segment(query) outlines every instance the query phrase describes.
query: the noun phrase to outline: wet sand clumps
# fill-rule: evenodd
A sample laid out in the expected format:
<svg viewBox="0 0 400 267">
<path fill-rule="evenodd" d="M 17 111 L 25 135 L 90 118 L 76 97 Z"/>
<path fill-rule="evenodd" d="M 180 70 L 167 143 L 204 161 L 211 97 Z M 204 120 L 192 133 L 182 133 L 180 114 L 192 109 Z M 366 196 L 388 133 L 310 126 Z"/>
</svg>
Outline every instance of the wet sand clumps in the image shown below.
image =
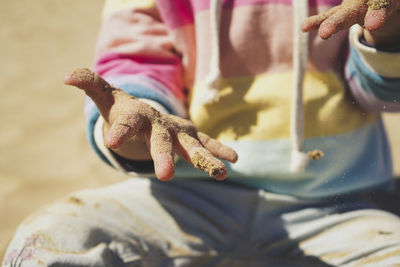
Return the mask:
<svg viewBox="0 0 400 267">
<path fill-rule="evenodd" d="M 307 156 L 311 159 L 313 160 L 317 160 L 321 159 L 324 155 L 324 153 L 320 150 L 315 150 L 307 152 Z"/>
<path fill-rule="evenodd" d="M 389 7 L 390 3 L 390 0 L 369 0 L 367 3 L 367 4 L 371 9 L 376 10 Z"/>
<path fill-rule="evenodd" d="M 212 163 L 206 160 L 200 153 L 196 152 L 191 159 L 194 167 L 205 171 L 206 172 L 211 176 L 215 177 L 219 175 L 222 171 L 219 167 Z"/>
</svg>

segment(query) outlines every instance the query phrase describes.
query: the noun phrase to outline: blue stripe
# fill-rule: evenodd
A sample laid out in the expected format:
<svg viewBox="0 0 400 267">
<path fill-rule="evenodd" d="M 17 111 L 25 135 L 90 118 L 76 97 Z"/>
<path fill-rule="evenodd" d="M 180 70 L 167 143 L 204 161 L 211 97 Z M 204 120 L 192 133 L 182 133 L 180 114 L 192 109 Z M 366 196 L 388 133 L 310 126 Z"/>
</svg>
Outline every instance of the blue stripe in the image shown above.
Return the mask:
<svg viewBox="0 0 400 267">
<path fill-rule="evenodd" d="M 150 89 L 136 84 L 121 84 L 123 85 L 118 86 L 127 93 L 135 97 L 149 99 L 157 102 L 161 104 L 170 114 L 177 115 L 177 113 L 173 107 L 161 94 L 156 91 Z"/>
<path fill-rule="evenodd" d="M 350 53 L 350 59 L 348 63 L 349 65 L 350 75 L 355 77 L 359 82 L 364 90 L 365 90 L 379 99 L 384 101 L 391 102 L 400 102 L 400 72 L 399 74 L 399 78 L 390 78 L 384 77 L 372 71 L 364 64 L 356 50 L 351 46 Z"/>
<path fill-rule="evenodd" d="M 392 185 L 392 167 L 390 149 L 382 122 L 377 122 L 342 135 L 306 139 L 304 143 L 305 151 L 320 149 L 325 153 L 324 157 L 317 161 L 310 161 L 304 171 L 298 174 L 289 173 L 289 166 L 291 150 L 291 143 L 289 139 L 258 141 L 245 140 L 224 142 L 237 151 L 239 158 L 238 162 L 234 164 L 227 163 L 229 175 L 228 180 L 256 188 L 261 188 L 271 192 L 285 194 L 303 198 L 323 198 L 356 193 Z M 176 177 L 181 178 L 190 178 L 207 177 L 202 172 L 195 170 L 181 159 L 177 163 Z"/>
</svg>

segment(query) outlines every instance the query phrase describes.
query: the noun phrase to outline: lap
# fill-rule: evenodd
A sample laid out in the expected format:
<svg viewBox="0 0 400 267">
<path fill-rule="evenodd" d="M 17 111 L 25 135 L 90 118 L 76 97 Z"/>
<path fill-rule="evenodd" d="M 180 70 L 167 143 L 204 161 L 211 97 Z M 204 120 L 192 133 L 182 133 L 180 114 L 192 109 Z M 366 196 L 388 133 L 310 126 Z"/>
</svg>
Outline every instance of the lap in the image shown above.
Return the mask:
<svg viewBox="0 0 400 267">
<path fill-rule="evenodd" d="M 10 245 L 4 262 L 4 266 L 29 266 L 58 264 L 62 266 L 233 266 L 242 266 L 244 261 L 248 266 L 280 266 L 303 263 L 336 264 L 371 262 L 399 261 L 400 223 L 398 217 L 386 212 L 371 209 L 364 203 L 357 202 L 329 203 L 302 202 L 295 199 L 223 183 L 192 181 L 162 183 L 144 179 L 132 179 L 106 188 L 77 192 L 31 216 L 20 225 Z"/>
</svg>

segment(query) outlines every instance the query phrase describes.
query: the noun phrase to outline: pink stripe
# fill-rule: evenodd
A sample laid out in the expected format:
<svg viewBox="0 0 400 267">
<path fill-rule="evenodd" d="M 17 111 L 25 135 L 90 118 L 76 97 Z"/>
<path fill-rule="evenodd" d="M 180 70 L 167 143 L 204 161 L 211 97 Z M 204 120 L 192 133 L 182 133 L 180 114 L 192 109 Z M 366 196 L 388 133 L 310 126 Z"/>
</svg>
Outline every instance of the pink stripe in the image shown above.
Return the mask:
<svg viewBox="0 0 400 267">
<path fill-rule="evenodd" d="M 176 0 L 170 1 L 162 0 L 158 0 L 157 5 L 160 11 L 163 21 L 170 29 L 174 29 L 194 22 L 192 7 L 189 0 Z M 203 1 L 205 0 L 200 0 Z"/>
<path fill-rule="evenodd" d="M 194 22 L 194 18 L 193 11 L 198 12 L 210 9 L 209 8 L 210 2 L 209 0 L 172 0 L 174 1 L 157 0 L 157 4 L 164 23 L 171 29 L 175 29 Z M 274 4 L 281 5 L 292 6 L 292 0 L 223 0 L 223 7 L 226 9 L 230 9 L 241 6 Z M 309 7 L 329 6 L 327 7 L 338 5 L 343 1 L 339 0 L 309 0 Z"/>
<path fill-rule="evenodd" d="M 223 0 L 223 8 L 232 8 L 240 6 L 249 5 L 255 5 L 276 4 L 291 6 L 293 1 L 297 1 L 295 0 Z M 341 4 L 342 0 L 309 0 L 309 7 L 328 6 L 335 6 Z M 190 0 L 195 11 L 197 12 L 201 11 L 208 10 L 210 2 L 209 0 Z"/>
<path fill-rule="evenodd" d="M 143 56 L 137 56 L 114 53 L 104 53 L 97 61 L 94 67 L 94 71 L 105 78 L 115 75 L 128 74 L 142 74 L 152 78 L 158 81 L 171 90 L 171 91 L 179 100 L 184 100 L 184 96 L 182 90 L 183 86 L 182 81 L 182 72 L 181 63 L 179 58 L 154 58 Z"/>
<path fill-rule="evenodd" d="M 309 6 L 311 7 L 328 6 L 336 6 L 341 4 L 342 2 L 342 0 L 309 0 Z"/>
</svg>

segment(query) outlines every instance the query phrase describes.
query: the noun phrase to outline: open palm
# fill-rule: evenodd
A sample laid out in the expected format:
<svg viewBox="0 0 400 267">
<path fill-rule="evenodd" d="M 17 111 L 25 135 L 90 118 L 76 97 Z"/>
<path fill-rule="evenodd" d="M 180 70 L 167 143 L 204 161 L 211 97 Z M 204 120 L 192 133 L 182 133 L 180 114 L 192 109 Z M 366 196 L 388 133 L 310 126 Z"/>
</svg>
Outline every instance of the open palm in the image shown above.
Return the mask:
<svg viewBox="0 0 400 267">
<path fill-rule="evenodd" d="M 169 180 L 173 178 L 174 172 L 174 154 L 176 153 L 193 165 L 219 180 L 226 178 L 227 174 L 226 166 L 218 158 L 234 162 L 238 159 L 235 151 L 203 133 L 198 131 L 191 121 L 168 114 L 162 114 L 147 104 L 129 95 L 119 88 L 114 88 L 98 75 L 87 69 L 78 69 L 66 75 L 65 83 L 83 89 L 88 96 L 94 101 L 105 121 L 105 145 L 117 152 L 123 146 L 125 151 L 136 151 L 140 143 L 131 140 L 143 140 L 148 149 L 150 158 L 154 160 L 155 173 L 160 180 Z"/>
</svg>

